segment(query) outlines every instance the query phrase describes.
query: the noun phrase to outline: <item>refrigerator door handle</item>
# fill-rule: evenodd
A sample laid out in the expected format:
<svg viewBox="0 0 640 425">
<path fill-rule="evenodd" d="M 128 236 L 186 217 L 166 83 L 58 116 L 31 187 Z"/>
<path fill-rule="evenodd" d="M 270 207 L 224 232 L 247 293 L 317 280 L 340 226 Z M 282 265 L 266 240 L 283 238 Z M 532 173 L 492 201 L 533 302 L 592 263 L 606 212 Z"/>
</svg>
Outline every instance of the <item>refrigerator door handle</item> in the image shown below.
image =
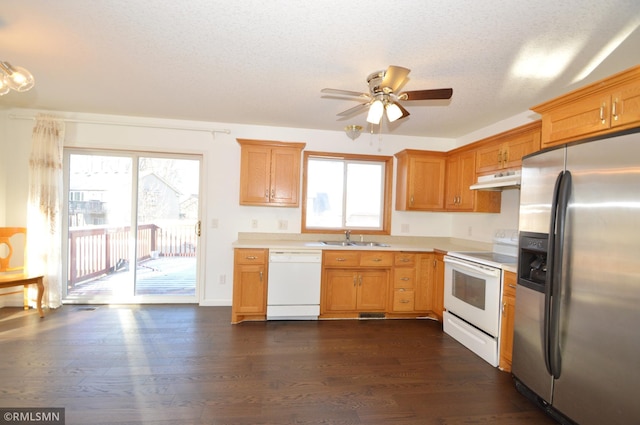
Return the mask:
<svg viewBox="0 0 640 425">
<path fill-rule="evenodd" d="M 544 325 L 545 341 L 545 361 L 548 371 L 555 379 L 559 378 L 561 373 L 560 333 L 560 305 L 563 280 L 563 253 L 566 224 L 566 218 L 572 183 L 572 177 L 570 171 L 565 171 L 557 177 L 552 206 L 552 216 L 549 237 L 547 269 L 547 282 L 545 293 L 545 321 Z"/>
<path fill-rule="evenodd" d="M 550 336 L 552 307 L 551 309 L 553 280 L 555 241 L 558 201 L 561 183 L 565 171 L 558 173 L 554 187 L 551 204 L 550 225 L 550 229 L 548 234 L 547 270 L 545 285 L 544 312 L 543 321 L 543 349 L 545 364 L 547 371 L 550 375 L 554 375 L 550 355 Z"/>
</svg>

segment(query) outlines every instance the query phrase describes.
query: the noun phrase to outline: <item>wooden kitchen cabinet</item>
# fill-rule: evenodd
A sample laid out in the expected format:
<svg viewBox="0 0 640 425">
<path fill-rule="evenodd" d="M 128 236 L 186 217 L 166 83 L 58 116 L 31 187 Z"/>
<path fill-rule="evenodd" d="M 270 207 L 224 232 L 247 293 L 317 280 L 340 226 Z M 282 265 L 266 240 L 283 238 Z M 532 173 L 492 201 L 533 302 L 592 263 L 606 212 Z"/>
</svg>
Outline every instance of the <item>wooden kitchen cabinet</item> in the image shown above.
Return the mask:
<svg viewBox="0 0 640 425">
<path fill-rule="evenodd" d="M 448 157 L 446 163 L 446 210 L 451 211 L 486 212 L 500 212 L 501 204 L 501 192 L 495 191 L 480 191 L 468 189 L 470 186 L 476 182 L 476 152 L 473 150 L 465 150 L 452 153 Z"/>
<path fill-rule="evenodd" d="M 386 309 L 389 290 L 389 277 L 394 258 L 392 252 L 379 251 L 338 250 L 336 251 L 323 251 L 323 263 L 321 301 L 321 318 L 334 317 L 356 317 L 361 313 L 384 313 Z"/>
<path fill-rule="evenodd" d="M 513 346 L 514 332 L 515 303 L 516 297 L 516 281 L 517 283 L 516 273 L 505 271 L 503 281 L 502 313 L 500 335 L 500 351 L 499 368 L 504 371 L 511 372 Z"/>
<path fill-rule="evenodd" d="M 445 168 L 446 154 L 442 152 L 413 150 L 404 150 L 395 154 L 397 161 L 396 200 L 396 210 L 409 211 L 439 211 L 444 208 Z"/>
<path fill-rule="evenodd" d="M 433 263 L 434 271 L 433 305 L 433 312 L 440 322 L 443 322 L 444 302 L 444 278 L 445 274 L 444 263 L 444 253 L 436 251 L 434 255 Z"/>
<path fill-rule="evenodd" d="M 494 174 L 511 169 L 517 169 L 521 167 L 523 157 L 531 153 L 539 151 L 541 146 L 541 121 L 536 121 L 476 142 L 476 174 L 481 175 Z"/>
<path fill-rule="evenodd" d="M 640 126 L 640 65 L 629 69 L 531 108 L 542 116 L 542 129 L 541 146 L 544 148 L 581 139 L 602 135 Z"/>
<path fill-rule="evenodd" d="M 232 309 L 232 323 L 237 323 L 246 320 L 266 320 L 266 314 L 268 263 L 268 249 L 234 249 L 234 256 L 233 290 Z"/>
<path fill-rule="evenodd" d="M 302 143 L 293 143 L 243 139 L 236 139 L 241 146 L 240 205 L 299 207 L 300 175 L 301 153 L 306 144 Z"/>
</svg>

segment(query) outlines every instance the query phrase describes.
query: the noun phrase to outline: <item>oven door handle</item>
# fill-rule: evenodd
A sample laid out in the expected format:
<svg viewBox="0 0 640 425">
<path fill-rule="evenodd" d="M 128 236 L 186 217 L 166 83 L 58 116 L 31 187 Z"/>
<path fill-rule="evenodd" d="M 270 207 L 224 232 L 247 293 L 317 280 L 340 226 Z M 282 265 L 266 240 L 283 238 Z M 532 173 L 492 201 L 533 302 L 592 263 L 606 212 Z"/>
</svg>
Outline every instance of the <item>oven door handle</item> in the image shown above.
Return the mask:
<svg viewBox="0 0 640 425">
<path fill-rule="evenodd" d="M 492 267 L 485 267 L 481 265 L 472 264 L 467 262 L 457 260 L 451 257 L 445 256 L 444 261 L 447 263 L 458 265 L 465 268 L 473 270 L 485 275 L 489 276 L 496 277 L 500 275 L 500 270 Z"/>
</svg>

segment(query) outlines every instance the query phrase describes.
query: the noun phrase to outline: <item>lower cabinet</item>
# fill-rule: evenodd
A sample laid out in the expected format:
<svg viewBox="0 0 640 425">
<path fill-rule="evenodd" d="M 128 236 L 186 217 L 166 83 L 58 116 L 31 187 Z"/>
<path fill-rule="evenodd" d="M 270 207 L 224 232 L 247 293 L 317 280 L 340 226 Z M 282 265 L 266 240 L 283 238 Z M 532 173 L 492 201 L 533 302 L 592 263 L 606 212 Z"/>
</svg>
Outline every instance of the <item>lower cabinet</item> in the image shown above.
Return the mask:
<svg viewBox="0 0 640 425">
<path fill-rule="evenodd" d="M 434 284 L 433 295 L 433 312 L 440 322 L 443 322 L 444 302 L 444 280 L 445 276 L 444 261 L 444 253 L 436 252 L 434 255 L 434 275 L 433 280 Z"/>
<path fill-rule="evenodd" d="M 517 283 L 516 273 L 505 271 L 503 281 L 502 316 L 501 320 L 500 341 L 500 351 L 499 368 L 504 371 L 511 372 L 514 331 L 515 302 L 516 296 L 516 281 Z"/>
<path fill-rule="evenodd" d="M 232 323 L 237 323 L 244 320 L 266 320 L 267 283 L 268 269 L 268 249 L 234 249 L 234 256 L 233 290 L 232 311 Z"/>
<path fill-rule="evenodd" d="M 386 312 L 389 287 L 389 278 L 393 262 L 393 253 L 384 251 L 329 250 L 323 252 L 323 263 L 321 301 L 321 317 L 356 317 L 362 313 L 382 313 Z"/>
</svg>

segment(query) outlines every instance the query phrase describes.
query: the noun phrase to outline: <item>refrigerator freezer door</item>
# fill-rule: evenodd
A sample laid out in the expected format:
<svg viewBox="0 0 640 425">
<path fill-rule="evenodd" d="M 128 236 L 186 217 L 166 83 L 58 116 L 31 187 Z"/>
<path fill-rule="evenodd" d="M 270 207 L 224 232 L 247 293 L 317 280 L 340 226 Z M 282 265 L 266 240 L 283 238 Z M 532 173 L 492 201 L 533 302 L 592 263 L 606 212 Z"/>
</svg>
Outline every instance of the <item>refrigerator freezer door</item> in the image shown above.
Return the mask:
<svg viewBox="0 0 640 425">
<path fill-rule="evenodd" d="M 559 173 L 564 170 L 565 160 L 565 149 L 561 148 L 525 158 L 522 167 L 522 179 L 520 193 L 520 203 L 519 230 L 529 232 L 548 233 L 550 225 L 551 207 L 554 186 Z"/>
<path fill-rule="evenodd" d="M 539 292 L 518 284 L 516 291 L 516 301 L 512 369 L 513 375 L 525 385 L 548 403 L 551 403 L 553 381 L 551 375 L 546 371 L 542 340 L 543 336 L 542 326 L 544 311 L 544 293 Z"/>
<path fill-rule="evenodd" d="M 568 147 L 567 153 L 567 169 L 571 171 L 573 178 L 572 193 L 569 204 L 565 237 L 564 277 L 561 296 L 560 341 L 561 372 L 554 385 L 553 407 L 580 424 L 623 424 L 636 423 L 640 417 L 640 404 L 637 399 L 640 388 L 640 333 L 637 328 L 640 321 L 640 192 L 640 132 Z"/>
</svg>

